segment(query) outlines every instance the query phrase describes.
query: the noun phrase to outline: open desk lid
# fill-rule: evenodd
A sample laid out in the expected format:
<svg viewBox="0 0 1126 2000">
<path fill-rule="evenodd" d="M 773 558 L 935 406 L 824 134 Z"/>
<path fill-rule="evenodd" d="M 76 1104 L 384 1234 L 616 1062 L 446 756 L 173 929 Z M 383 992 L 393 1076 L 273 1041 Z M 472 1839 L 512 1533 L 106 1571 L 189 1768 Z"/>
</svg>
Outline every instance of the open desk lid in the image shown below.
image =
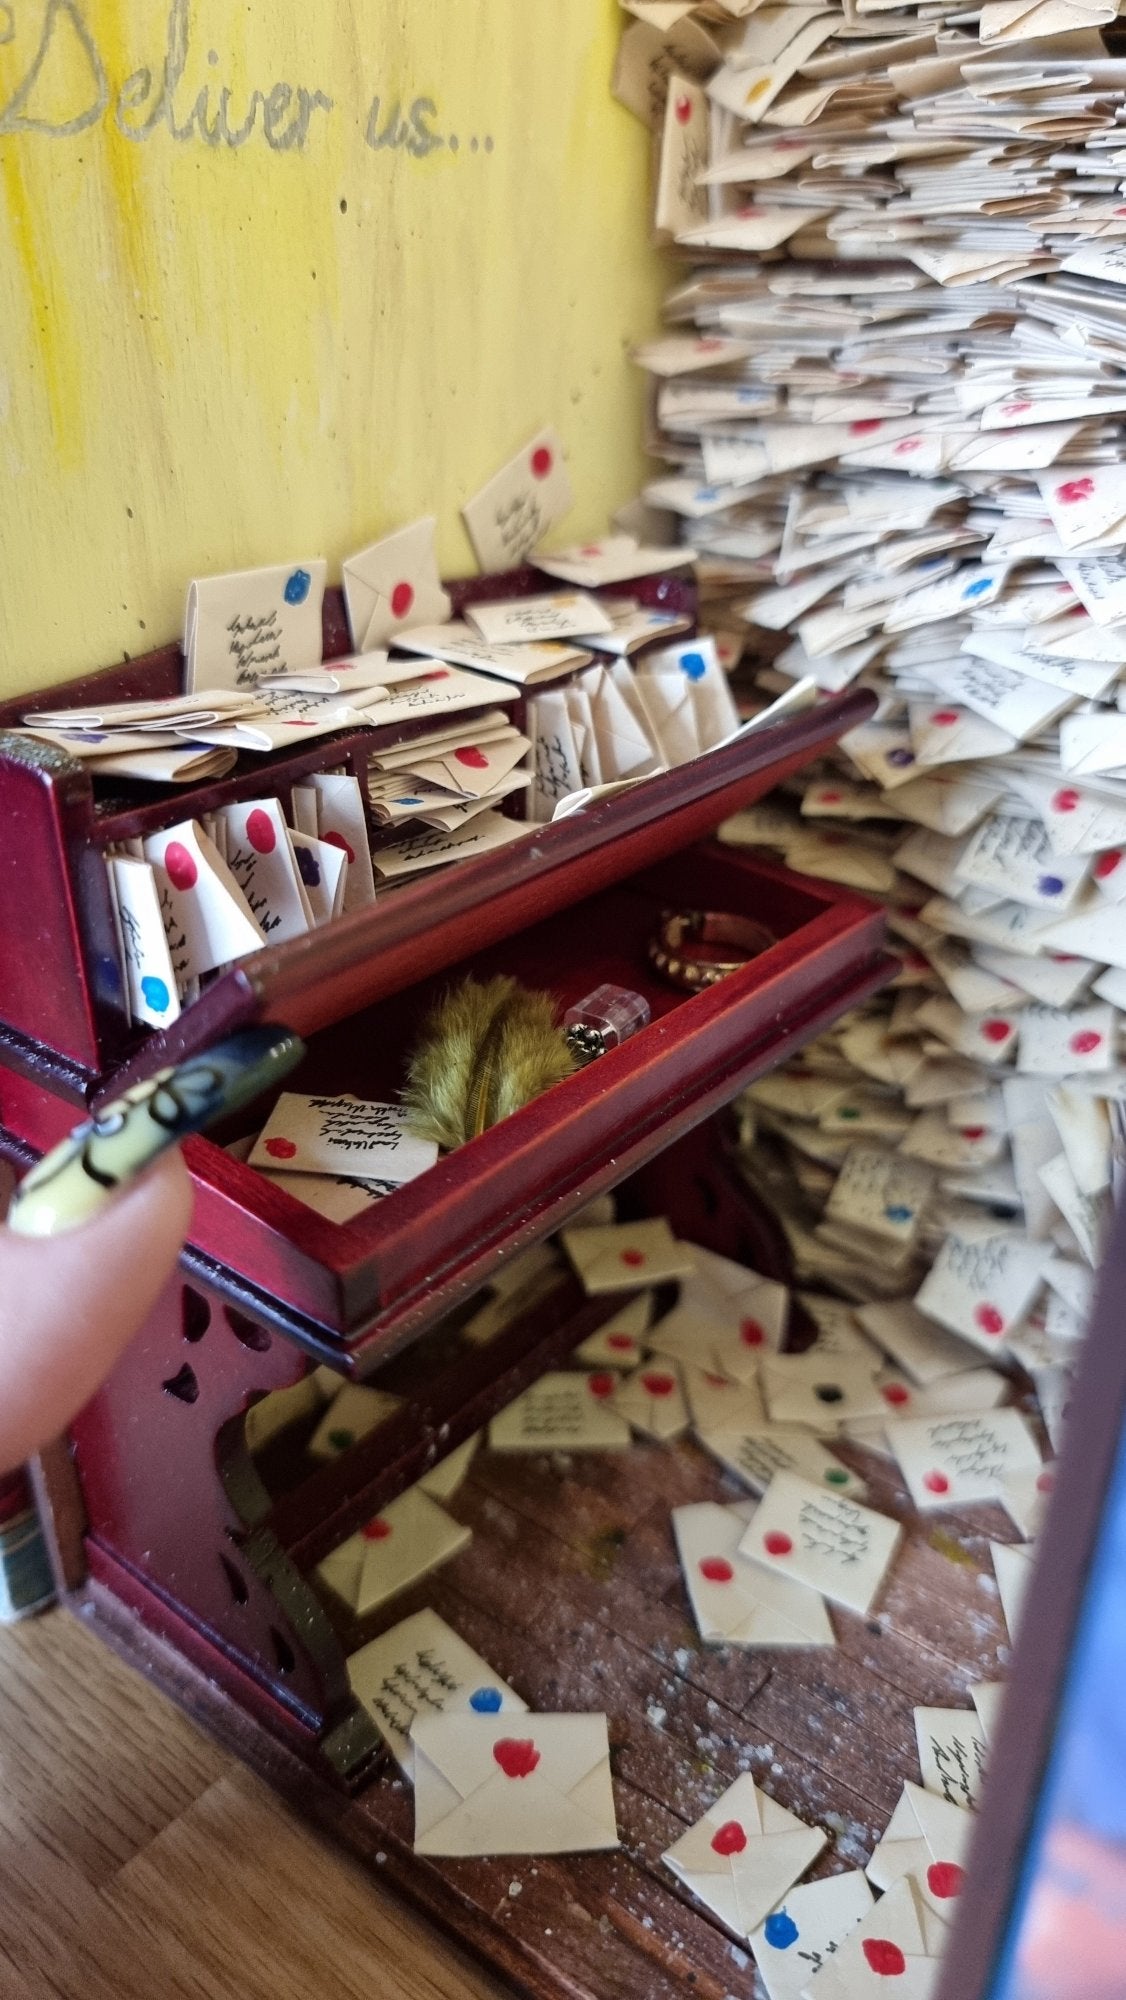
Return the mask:
<svg viewBox="0 0 1126 2000">
<path fill-rule="evenodd" d="M 748 733 L 557 822 L 528 828 L 527 838 L 444 870 L 306 936 L 276 945 L 243 960 L 105 1082 L 101 1099 L 205 1049 L 237 1028 L 261 1019 L 278 1023 L 306 1037 L 690 845 L 827 749 L 874 712 L 875 696 L 864 689 L 818 701 L 816 706 Z"/>
</svg>

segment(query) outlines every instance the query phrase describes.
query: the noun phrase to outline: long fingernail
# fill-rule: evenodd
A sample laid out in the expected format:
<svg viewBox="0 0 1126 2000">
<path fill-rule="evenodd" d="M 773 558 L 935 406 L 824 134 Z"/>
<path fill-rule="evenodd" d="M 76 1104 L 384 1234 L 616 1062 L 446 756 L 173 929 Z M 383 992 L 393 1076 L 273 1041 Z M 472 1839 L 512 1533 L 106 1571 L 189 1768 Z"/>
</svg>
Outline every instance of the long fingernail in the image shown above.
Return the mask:
<svg viewBox="0 0 1126 2000">
<path fill-rule="evenodd" d="M 286 1030 L 274 1027 L 252 1027 L 240 1031 L 201 1054 L 134 1087 L 79 1126 L 25 1177 L 14 1196 L 7 1221 L 14 1232 L 30 1236 L 50 1236 L 80 1225 L 100 1211 L 115 1194 L 182 1139 L 236 1111 L 285 1077 L 304 1056 L 304 1043 Z"/>
</svg>

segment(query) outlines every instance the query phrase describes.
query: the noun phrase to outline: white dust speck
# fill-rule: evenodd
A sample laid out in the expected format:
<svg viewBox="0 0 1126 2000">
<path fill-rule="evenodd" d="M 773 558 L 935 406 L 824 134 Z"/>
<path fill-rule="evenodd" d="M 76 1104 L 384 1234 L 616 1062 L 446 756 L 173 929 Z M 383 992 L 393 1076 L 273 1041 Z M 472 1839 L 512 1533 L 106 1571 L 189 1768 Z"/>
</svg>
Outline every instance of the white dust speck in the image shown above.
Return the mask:
<svg viewBox="0 0 1126 2000">
<path fill-rule="evenodd" d="M 376 1864 L 380 1866 L 385 1865 L 387 1858 L 387 1854 L 382 1851 L 378 1851 L 375 1856 Z"/>
<path fill-rule="evenodd" d="M 749 1955 L 734 1943 L 730 1943 L 728 1947 L 729 1954 L 735 1964 L 742 1970 L 746 1969 L 750 1962 Z"/>
<path fill-rule="evenodd" d="M 648 1720 L 655 1728 L 662 1729 L 667 1717 L 667 1712 L 664 1707 L 654 1703 L 649 1705 L 647 1711 Z"/>
<path fill-rule="evenodd" d="M 518 1880 L 514 1880 L 509 1883 L 507 1894 L 510 1898 L 514 1899 L 522 1893 L 523 1884 Z"/>
<path fill-rule="evenodd" d="M 983 1571 L 978 1573 L 976 1586 L 986 1594 L 996 1598 L 999 1594 L 995 1576 Z"/>
</svg>

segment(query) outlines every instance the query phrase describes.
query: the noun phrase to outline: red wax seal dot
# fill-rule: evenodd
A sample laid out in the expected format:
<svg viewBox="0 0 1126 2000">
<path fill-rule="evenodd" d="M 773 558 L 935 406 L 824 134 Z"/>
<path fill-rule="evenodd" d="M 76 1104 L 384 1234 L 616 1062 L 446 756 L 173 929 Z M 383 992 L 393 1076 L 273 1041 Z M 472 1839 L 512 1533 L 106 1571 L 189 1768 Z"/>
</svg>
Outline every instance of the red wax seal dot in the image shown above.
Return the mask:
<svg viewBox="0 0 1126 2000">
<path fill-rule="evenodd" d="M 991 1335 L 999 1335 L 1004 1329 L 1004 1318 L 998 1309 L 990 1304 L 981 1304 L 975 1310 L 974 1317 L 977 1325 L 981 1330 Z"/>
<path fill-rule="evenodd" d="M 932 713 L 930 719 L 932 724 L 945 727 L 954 725 L 959 720 L 957 712 L 947 709 L 942 709 Z"/>
<path fill-rule="evenodd" d="M 599 1399 L 604 1399 L 612 1395 L 615 1389 L 615 1381 L 612 1375 L 604 1373 L 597 1373 L 590 1376 L 588 1382 L 589 1393 Z"/>
<path fill-rule="evenodd" d="M 1105 879 L 1116 871 L 1122 859 L 1122 851 L 1112 849 L 1100 855 L 1095 863 L 1093 872 L 1098 879 Z"/>
<path fill-rule="evenodd" d="M 648 1373 L 642 1376 L 642 1383 L 648 1394 L 654 1397 L 663 1398 L 672 1394 L 676 1386 L 674 1378 L 670 1375 L 658 1373 Z"/>
<path fill-rule="evenodd" d="M 1065 505 L 1076 504 L 1091 497 L 1095 489 L 1095 482 L 1090 476 L 1064 482 L 1056 490 L 1056 498 Z"/>
<path fill-rule="evenodd" d="M 637 1268 L 645 1263 L 645 1254 L 641 1251 L 634 1248 L 630 1248 L 621 1251 L 621 1262 L 631 1268 Z"/>
<path fill-rule="evenodd" d="M 1072 788 L 1064 788 L 1055 793 L 1051 802 L 1053 809 L 1062 813 L 1074 811 L 1080 803 L 1080 793 Z"/>
<path fill-rule="evenodd" d="M 735 1572 L 732 1565 L 727 1559 L 719 1557 L 706 1557 L 699 1562 L 699 1570 L 703 1577 L 710 1582 L 724 1584 L 733 1581 Z"/>
<path fill-rule="evenodd" d="M 396 584 L 392 590 L 390 602 L 393 616 L 397 619 L 405 618 L 409 613 L 414 603 L 415 595 L 414 588 L 409 582 L 404 580 Z"/>
<path fill-rule="evenodd" d="M 1077 1031 L 1070 1039 L 1069 1047 L 1072 1052 L 1078 1055 L 1092 1053 L 1101 1045 L 1102 1037 L 1098 1032 L 1091 1030 Z"/>
<path fill-rule="evenodd" d="M 554 462 L 554 454 L 548 446 L 539 446 L 532 453 L 530 462 L 532 472 L 535 478 L 542 480 L 548 476 L 552 470 Z"/>
<path fill-rule="evenodd" d="M 904 455 L 912 453 L 920 448 L 922 440 L 918 437 L 902 439 L 894 446 L 894 450 L 897 455 Z"/>
<path fill-rule="evenodd" d="M 961 1893 L 965 1880 L 965 1871 L 960 1865 L 950 1862 L 935 1862 L 927 1869 L 927 1882 L 932 1894 L 939 1900 L 946 1900 L 956 1897 Z"/>
<path fill-rule="evenodd" d="M 686 95 L 682 95 L 675 100 L 674 110 L 676 119 L 680 124 L 684 125 L 690 122 L 692 115 L 692 102 Z"/>
<path fill-rule="evenodd" d="M 488 768 L 488 757 L 478 748 L 471 746 L 466 746 L 455 751 L 455 760 L 468 768 L 479 770 Z"/>
<path fill-rule="evenodd" d="M 983 1022 L 980 1031 L 983 1038 L 993 1043 L 999 1043 L 1005 1041 L 1012 1031 L 1011 1024 L 1007 1020 L 999 1019 L 993 1019 Z"/>
<path fill-rule="evenodd" d="M 932 1471 L 924 1475 L 922 1483 L 926 1490 L 935 1495 L 943 1495 L 950 1491 L 950 1482 L 947 1476 L 939 1471 Z"/>
<path fill-rule="evenodd" d="M 741 1343 L 752 1348 L 764 1346 L 766 1339 L 765 1330 L 760 1322 L 752 1318 L 741 1321 L 740 1332 Z"/>
<path fill-rule="evenodd" d="M 494 1760 L 509 1779 L 525 1778 L 534 1772 L 542 1759 L 532 1739 L 503 1738 L 492 1747 Z"/>
<path fill-rule="evenodd" d="M 260 854 L 268 854 L 274 851 L 276 844 L 276 832 L 272 821 L 267 813 L 260 809 L 256 809 L 249 814 L 246 824 L 246 834 L 251 846 Z"/>
<path fill-rule="evenodd" d="M 820 803 L 827 805 L 840 802 L 842 796 L 839 791 L 825 791 L 820 794 Z"/>
<path fill-rule="evenodd" d="M 265 1141 L 264 1150 L 271 1158 L 287 1160 L 294 1158 L 298 1150 L 297 1145 L 292 1141 L 283 1137 L 274 1137 Z"/>
<path fill-rule="evenodd" d="M 793 1545 L 791 1537 L 782 1531 L 770 1531 L 764 1538 L 764 1546 L 767 1553 L 775 1557 L 782 1557 L 792 1553 Z"/>
<path fill-rule="evenodd" d="M 198 868 L 189 850 L 178 841 L 168 843 L 164 856 L 164 867 L 174 887 L 184 892 L 194 887 L 198 878 Z"/>
<path fill-rule="evenodd" d="M 743 1852 L 747 1845 L 747 1837 L 744 1829 L 738 1821 L 728 1821 L 718 1828 L 711 1841 L 712 1850 L 722 1856 L 729 1856 Z"/>
<path fill-rule="evenodd" d="M 1004 407 L 1003 414 L 1008 415 L 1015 415 L 1023 413 L 1032 407 L 1031 401 L 1023 400 L 1010 403 Z"/>
<path fill-rule="evenodd" d="M 331 845 L 344 852 L 349 862 L 354 863 L 356 857 L 352 847 L 342 834 L 334 830 L 325 833 L 322 837 L 325 843 Z"/>
<path fill-rule="evenodd" d="M 612 1334 L 607 1337 L 607 1346 L 617 1352 L 631 1351 L 634 1345 L 632 1337 L 627 1334 Z"/>
<path fill-rule="evenodd" d="M 889 1939 L 864 1939 L 862 1945 L 864 1956 L 872 1972 L 879 1976 L 889 1977 L 902 1975 L 906 1969 L 906 1958 L 901 1949 Z"/>
<path fill-rule="evenodd" d="M 872 433 L 881 427 L 882 420 L 871 418 L 862 420 L 854 420 L 849 425 L 850 434 L 859 435 Z"/>
<path fill-rule="evenodd" d="M 391 1524 L 381 1517 L 376 1517 L 363 1526 L 362 1533 L 363 1540 L 375 1542 L 386 1540 L 390 1537 L 393 1531 Z"/>
<path fill-rule="evenodd" d="M 1044 1472 L 1039 1475 L 1036 1481 L 1036 1491 L 1045 1494 L 1050 1494 L 1054 1489 L 1054 1475 L 1050 1472 Z"/>
<path fill-rule="evenodd" d="M 714 1389 L 727 1389 L 733 1386 L 726 1378 L 712 1373 L 705 1373 L 704 1379 L 707 1385 Z"/>
<path fill-rule="evenodd" d="M 960 1128 L 960 1136 L 971 1142 L 977 1142 L 985 1136 L 986 1128 L 980 1125 Z"/>
<path fill-rule="evenodd" d="M 892 1383 L 884 1386 L 882 1390 L 882 1394 L 887 1403 L 893 1407 L 906 1405 L 910 1399 L 910 1392 L 903 1384 Z"/>
</svg>

